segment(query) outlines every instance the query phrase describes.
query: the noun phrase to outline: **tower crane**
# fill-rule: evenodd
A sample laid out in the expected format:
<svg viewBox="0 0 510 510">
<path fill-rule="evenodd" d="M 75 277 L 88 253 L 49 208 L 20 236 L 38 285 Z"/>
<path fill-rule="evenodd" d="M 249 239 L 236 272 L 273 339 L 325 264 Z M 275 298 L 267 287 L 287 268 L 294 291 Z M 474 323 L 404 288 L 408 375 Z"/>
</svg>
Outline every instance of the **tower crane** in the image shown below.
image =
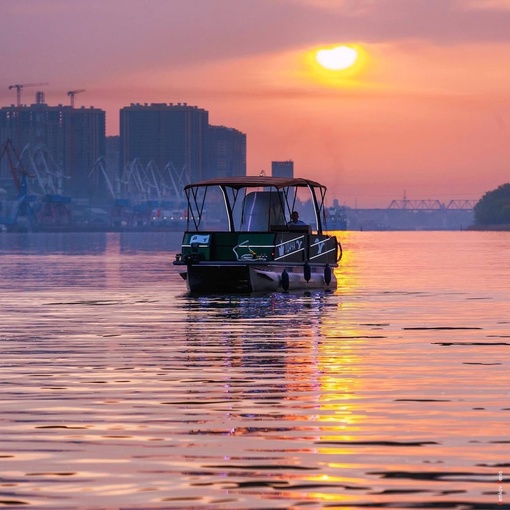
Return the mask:
<svg viewBox="0 0 510 510">
<path fill-rule="evenodd" d="M 85 89 L 80 89 L 76 90 L 71 90 L 67 92 L 67 94 L 70 98 L 71 103 L 71 107 L 75 108 L 74 107 L 74 98 L 76 94 L 83 92 L 85 92 Z"/>
<path fill-rule="evenodd" d="M 21 105 L 21 90 L 25 87 L 42 86 L 49 85 L 48 83 L 44 82 L 40 83 L 16 84 L 8 86 L 9 90 L 16 88 L 17 100 L 17 106 L 20 107 Z"/>
</svg>

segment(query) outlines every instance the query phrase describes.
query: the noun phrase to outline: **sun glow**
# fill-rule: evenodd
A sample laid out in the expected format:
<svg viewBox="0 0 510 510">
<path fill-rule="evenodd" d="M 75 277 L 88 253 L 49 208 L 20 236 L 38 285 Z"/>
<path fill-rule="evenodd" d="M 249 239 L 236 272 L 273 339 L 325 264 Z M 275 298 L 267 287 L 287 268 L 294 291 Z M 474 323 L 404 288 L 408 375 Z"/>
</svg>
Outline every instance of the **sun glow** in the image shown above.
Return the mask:
<svg viewBox="0 0 510 510">
<path fill-rule="evenodd" d="M 317 62 L 324 68 L 333 71 L 340 71 L 351 67 L 358 61 L 358 53 L 355 48 L 343 45 L 330 48 L 324 48 L 317 51 L 315 57 Z"/>
<path fill-rule="evenodd" d="M 363 86 L 364 80 L 369 62 L 368 53 L 362 45 L 353 43 L 351 44 L 328 46 L 323 45 L 309 48 L 303 54 L 307 69 L 306 73 L 309 78 L 324 87 L 347 88 L 359 87 Z"/>
</svg>

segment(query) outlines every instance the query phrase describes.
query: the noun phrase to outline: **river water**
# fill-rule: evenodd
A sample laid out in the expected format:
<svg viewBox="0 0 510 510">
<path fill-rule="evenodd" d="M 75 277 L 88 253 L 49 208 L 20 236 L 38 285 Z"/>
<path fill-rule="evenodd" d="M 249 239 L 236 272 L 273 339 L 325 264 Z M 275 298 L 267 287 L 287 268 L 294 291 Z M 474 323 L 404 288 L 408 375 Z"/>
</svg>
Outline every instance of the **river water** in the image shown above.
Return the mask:
<svg viewBox="0 0 510 510">
<path fill-rule="evenodd" d="M 510 233 L 456 232 L 340 232 L 344 253 L 336 292 L 294 293 L 257 296 L 187 296 L 184 283 L 171 263 L 179 246 L 180 234 L 0 234 L 0 507 L 42 509 L 308 509 L 405 508 L 486 509 L 510 504 L 510 381 Z"/>
</svg>

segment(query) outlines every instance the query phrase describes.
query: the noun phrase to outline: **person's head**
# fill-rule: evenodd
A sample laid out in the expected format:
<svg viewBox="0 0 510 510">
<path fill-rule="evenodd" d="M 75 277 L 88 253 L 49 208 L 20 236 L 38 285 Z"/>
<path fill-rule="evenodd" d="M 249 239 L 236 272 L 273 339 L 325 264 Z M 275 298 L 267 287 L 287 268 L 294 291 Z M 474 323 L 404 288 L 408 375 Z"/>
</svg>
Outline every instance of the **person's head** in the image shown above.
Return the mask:
<svg viewBox="0 0 510 510">
<path fill-rule="evenodd" d="M 293 211 L 291 215 L 291 219 L 293 222 L 297 222 L 299 219 L 299 213 L 297 211 Z"/>
</svg>

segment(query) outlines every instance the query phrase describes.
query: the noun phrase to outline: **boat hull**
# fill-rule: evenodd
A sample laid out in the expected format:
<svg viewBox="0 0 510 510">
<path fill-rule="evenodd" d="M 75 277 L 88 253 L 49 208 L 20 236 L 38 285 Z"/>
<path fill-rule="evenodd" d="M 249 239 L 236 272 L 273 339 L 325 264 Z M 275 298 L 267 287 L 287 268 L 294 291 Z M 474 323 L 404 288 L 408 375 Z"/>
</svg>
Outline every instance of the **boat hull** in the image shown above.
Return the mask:
<svg viewBox="0 0 510 510">
<path fill-rule="evenodd" d="M 310 266 L 308 274 L 303 265 L 293 266 L 288 266 L 273 264 L 228 264 L 197 263 L 187 266 L 187 271 L 181 274 L 186 281 L 188 290 L 192 293 L 247 293 L 306 290 L 327 289 L 336 289 L 337 281 L 333 269 L 328 265 Z"/>
</svg>

